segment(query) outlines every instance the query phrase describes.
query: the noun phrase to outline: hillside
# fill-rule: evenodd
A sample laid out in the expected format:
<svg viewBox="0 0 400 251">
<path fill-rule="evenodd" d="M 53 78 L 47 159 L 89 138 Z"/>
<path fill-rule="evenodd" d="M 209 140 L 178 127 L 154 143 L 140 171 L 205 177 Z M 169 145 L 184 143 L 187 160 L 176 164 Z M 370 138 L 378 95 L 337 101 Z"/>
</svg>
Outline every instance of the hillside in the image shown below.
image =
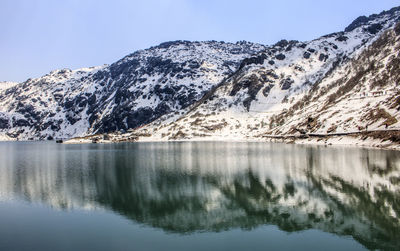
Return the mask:
<svg viewBox="0 0 400 251">
<path fill-rule="evenodd" d="M 218 85 L 193 106 L 187 109 L 184 116 L 164 117 L 143 128 L 128 135 L 110 135 L 116 140 L 128 137 L 141 136 L 138 140 L 276 140 L 286 136 L 291 142 L 297 135 L 300 139 L 312 134 L 325 135 L 369 131 L 373 132 L 360 136 L 388 140 L 385 144 L 397 146 L 400 138 L 396 130 L 382 135 L 374 130 L 392 130 L 400 128 L 399 77 L 400 25 L 396 23 L 399 15 L 398 10 L 375 16 L 366 23 L 358 23 L 357 28 L 353 23 L 343 32 L 328 35 L 312 41 L 304 43 L 293 41 L 282 41 L 256 56 L 246 59 L 232 76 Z M 301 143 L 316 143 L 314 139 L 308 138 Z M 371 32 L 371 27 L 381 27 L 380 31 Z"/>
<path fill-rule="evenodd" d="M 189 106 L 202 97 L 205 93 L 235 70 L 243 59 L 263 50 L 265 46 L 244 42 L 233 44 L 213 41 L 203 42 L 176 41 L 161 44 L 146 50 L 138 51 L 110 65 L 73 70 L 65 69 L 53 71 L 42 77 L 35 79 L 29 79 L 17 86 L 0 91 L 0 129 L 2 133 L 17 139 L 26 139 L 67 138 L 97 133 L 125 130 L 143 125 L 156 119 L 165 114 L 177 112 Z"/>
</svg>

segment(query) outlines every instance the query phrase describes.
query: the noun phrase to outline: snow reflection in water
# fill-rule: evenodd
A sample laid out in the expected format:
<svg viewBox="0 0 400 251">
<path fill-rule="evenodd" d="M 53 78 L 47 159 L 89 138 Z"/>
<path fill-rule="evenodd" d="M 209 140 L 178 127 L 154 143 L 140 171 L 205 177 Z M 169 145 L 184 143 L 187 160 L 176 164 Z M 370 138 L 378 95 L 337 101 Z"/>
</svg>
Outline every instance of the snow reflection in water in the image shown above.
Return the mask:
<svg viewBox="0 0 400 251">
<path fill-rule="evenodd" d="M 350 148 L 334 148 L 258 143 L 212 143 L 187 142 L 183 143 L 150 143 L 99 145 L 57 145 L 49 143 L 0 143 L 0 198 L 42 203 L 58 209 L 93 209 L 100 208 L 110 210 L 136 222 L 171 232 L 188 234 L 196 232 L 214 232 L 237 228 L 250 229 L 263 225 L 272 224 L 287 232 L 316 229 L 342 236 L 351 236 L 367 248 L 391 249 L 400 246 L 400 156 L 399 152 Z"/>
</svg>

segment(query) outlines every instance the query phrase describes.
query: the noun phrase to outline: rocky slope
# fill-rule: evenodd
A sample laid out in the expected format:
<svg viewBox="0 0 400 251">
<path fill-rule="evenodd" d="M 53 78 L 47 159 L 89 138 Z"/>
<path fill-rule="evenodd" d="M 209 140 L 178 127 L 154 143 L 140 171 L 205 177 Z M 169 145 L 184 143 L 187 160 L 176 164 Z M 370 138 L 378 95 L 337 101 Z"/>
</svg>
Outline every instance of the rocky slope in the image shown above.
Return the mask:
<svg viewBox="0 0 400 251">
<path fill-rule="evenodd" d="M 115 140 L 152 140 L 235 139 L 258 139 L 267 135 L 289 135 L 301 133 L 318 133 L 349 132 L 363 128 L 376 129 L 399 127 L 399 80 L 399 31 L 400 7 L 374 15 L 358 18 L 342 32 L 330 34 L 309 42 L 288 41 L 283 40 L 270 47 L 243 42 L 235 44 L 212 42 L 172 42 L 132 54 L 112 65 L 89 69 L 56 71 L 39 79 L 30 80 L 0 93 L 0 129 L 3 134 L 20 139 L 83 136 L 93 134 L 120 131 L 107 136 Z"/>
</svg>

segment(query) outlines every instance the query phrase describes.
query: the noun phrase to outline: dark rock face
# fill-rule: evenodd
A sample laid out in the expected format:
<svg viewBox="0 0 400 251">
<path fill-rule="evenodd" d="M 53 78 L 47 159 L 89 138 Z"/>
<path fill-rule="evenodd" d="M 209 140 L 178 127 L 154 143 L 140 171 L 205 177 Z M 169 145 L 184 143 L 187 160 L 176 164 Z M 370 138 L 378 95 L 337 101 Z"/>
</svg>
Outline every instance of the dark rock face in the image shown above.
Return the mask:
<svg viewBox="0 0 400 251">
<path fill-rule="evenodd" d="M 251 103 L 255 98 L 258 93 L 264 85 L 264 84 L 261 78 L 260 80 L 257 75 L 254 74 L 248 77 L 242 78 L 239 80 L 234 80 L 232 89 L 229 95 L 231 96 L 235 96 L 239 91 L 243 89 L 247 89 L 247 91 L 248 97 L 243 100 L 243 104 L 245 108 L 249 111 Z"/>
<path fill-rule="evenodd" d="M 247 58 L 243 60 L 239 68 L 240 69 L 242 69 L 244 66 L 254 64 L 263 64 L 265 59 L 267 59 L 267 55 L 263 53 L 263 54 L 260 55 L 256 57 Z"/>
<path fill-rule="evenodd" d="M 398 36 L 399 34 L 400 36 L 400 20 L 396 25 L 394 30 Z"/>
<path fill-rule="evenodd" d="M 335 39 L 335 40 L 340 42 L 344 42 L 348 40 L 348 37 L 343 35 L 340 36 Z"/>
<path fill-rule="evenodd" d="M 263 84 L 256 76 L 252 75 L 244 84 L 244 86 L 248 86 L 248 93 L 249 97 L 246 98 L 243 102 L 244 107 L 249 111 L 250 109 L 251 103 L 255 98 L 257 94 L 263 86 Z"/>
<path fill-rule="evenodd" d="M 325 61 L 330 57 L 328 55 L 321 53 L 319 57 L 319 61 Z"/>
<path fill-rule="evenodd" d="M 9 123 L 8 119 L 2 118 L 0 118 L 0 129 L 8 129 L 9 127 Z"/>
<path fill-rule="evenodd" d="M 381 29 L 382 31 L 383 26 L 381 24 L 377 23 L 378 24 L 373 24 L 369 26 L 365 29 L 366 31 L 372 34 L 377 34 Z"/>
<path fill-rule="evenodd" d="M 271 77 L 276 80 L 277 79 L 279 79 L 279 77 L 275 72 L 274 70 L 270 70 L 266 72 L 266 75 L 270 77 Z"/>
<path fill-rule="evenodd" d="M 283 79 L 280 83 L 280 85 L 282 90 L 286 90 L 290 89 L 291 85 L 295 82 L 290 78 L 285 78 L 287 79 Z"/>
<path fill-rule="evenodd" d="M 287 40 L 284 39 L 279 41 L 273 46 L 285 47 L 290 44 L 289 43 Z"/>
<path fill-rule="evenodd" d="M 279 54 L 274 57 L 278 60 L 283 60 L 287 57 L 283 54 Z"/>
<path fill-rule="evenodd" d="M 17 119 L 13 121 L 13 124 L 16 126 L 23 127 L 27 126 L 25 127 L 29 127 L 31 124 L 25 119 Z"/>
<path fill-rule="evenodd" d="M 359 17 L 353 21 L 350 25 L 345 28 L 345 32 L 349 32 L 352 31 L 357 28 L 361 26 L 362 25 L 366 24 L 369 20 L 369 18 L 365 16 L 361 16 Z"/>
<path fill-rule="evenodd" d="M 311 55 L 309 52 L 304 52 L 303 56 L 305 59 L 309 59 Z"/>
<path fill-rule="evenodd" d="M 313 48 L 309 48 L 306 50 L 310 53 L 313 53 L 317 51 Z"/>
<path fill-rule="evenodd" d="M 288 41 L 284 39 L 282 40 L 281 40 L 272 46 L 276 47 L 280 47 L 281 49 L 285 49 L 285 51 L 290 51 L 293 47 L 294 46 L 300 42 L 296 40 L 292 40 Z"/>
<path fill-rule="evenodd" d="M 307 45 L 306 43 L 302 43 L 298 46 L 301 48 L 305 49 Z"/>
</svg>

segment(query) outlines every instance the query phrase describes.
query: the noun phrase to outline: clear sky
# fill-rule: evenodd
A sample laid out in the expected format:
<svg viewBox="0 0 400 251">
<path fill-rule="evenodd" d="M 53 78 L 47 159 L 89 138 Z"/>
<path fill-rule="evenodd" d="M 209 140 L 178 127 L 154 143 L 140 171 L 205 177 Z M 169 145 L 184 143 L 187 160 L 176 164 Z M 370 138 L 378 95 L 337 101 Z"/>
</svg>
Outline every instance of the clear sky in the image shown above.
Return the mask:
<svg viewBox="0 0 400 251">
<path fill-rule="evenodd" d="M 310 40 L 326 34 L 342 30 L 356 18 L 361 15 L 368 15 L 400 5 L 399 0 L 247 0 L 107 0 L 0 0 L 0 81 L 23 81 L 30 77 L 38 77 L 58 68 L 68 68 L 73 69 L 112 63 L 138 49 L 144 49 L 165 41 L 176 40 L 212 40 L 233 42 L 244 40 L 266 44 L 271 44 L 283 39 Z"/>
</svg>

